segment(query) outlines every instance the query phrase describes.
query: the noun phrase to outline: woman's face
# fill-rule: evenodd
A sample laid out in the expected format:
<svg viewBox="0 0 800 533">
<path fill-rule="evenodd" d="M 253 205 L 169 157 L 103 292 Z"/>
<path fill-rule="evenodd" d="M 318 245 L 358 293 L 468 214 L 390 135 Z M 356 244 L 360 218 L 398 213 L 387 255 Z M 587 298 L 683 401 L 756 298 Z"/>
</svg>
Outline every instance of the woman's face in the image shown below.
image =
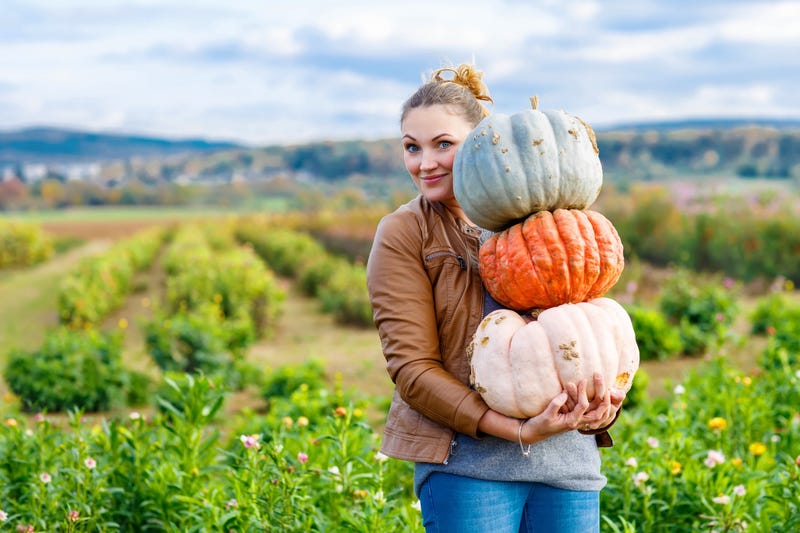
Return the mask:
<svg viewBox="0 0 800 533">
<path fill-rule="evenodd" d="M 461 210 L 453 194 L 453 180 L 452 167 L 457 147 L 474 127 L 464 117 L 449 106 L 443 104 L 411 109 L 401 124 L 405 165 L 420 193 L 431 201 L 439 201 L 461 214 Z"/>
</svg>

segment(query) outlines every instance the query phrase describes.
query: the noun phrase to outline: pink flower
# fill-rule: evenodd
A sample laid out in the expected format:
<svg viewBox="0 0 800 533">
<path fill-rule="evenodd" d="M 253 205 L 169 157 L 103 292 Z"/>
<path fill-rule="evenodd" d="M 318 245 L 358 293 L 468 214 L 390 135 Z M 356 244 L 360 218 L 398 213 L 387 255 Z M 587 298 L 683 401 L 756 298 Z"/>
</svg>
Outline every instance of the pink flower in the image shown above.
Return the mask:
<svg viewBox="0 0 800 533">
<path fill-rule="evenodd" d="M 87 468 L 91 470 L 96 468 L 97 464 L 95 460 L 93 458 L 89 457 L 84 460 L 84 464 Z"/>
<path fill-rule="evenodd" d="M 649 476 L 646 472 L 640 471 L 641 472 L 637 472 L 634 476 L 634 486 L 639 487 L 644 483 L 649 480 Z"/>
<path fill-rule="evenodd" d="M 226 509 L 233 509 L 238 508 L 238 503 L 236 499 L 232 498 L 231 499 L 227 501 L 225 505 Z"/>
<path fill-rule="evenodd" d="M 637 459 L 633 457 L 630 458 L 625 461 L 625 465 L 634 468 L 636 468 L 638 465 Z"/>
<path fill-rule="evenodd" d="M 733 288 L 735 284 L 735 280 L 733 278 L 729 277 L 725 277 L 723 280 L 723 285 L 726 289 L 730 289 L 729 290 Z"/>
<path fill-rule="evenodd" d="M 244 446 L 244 447 L 248 449 L 253 448 L 258 449 L 260 446 L 259 440 L 260 436 L 257 434 L 251 435 L 241 435 L 240 440 Z"/>
<path fill-rule="evenodd" d="M 721 464 L 725 462 L 725 458 L 722 452 L 715 450 L 710 450 L 704 463 L 704 464 L 710 468 L 714 468 L 717 464 Z"/>
<path fill-rule="evenodd" d="M 71 510 L 68 514 L 68 520 L 72 522 L 77 522 L 79 519 L 79 512 L 76 510 Z"/>
<path fill-rule="evenodd" d="M 51 475 L 46 472 L 42 472 L 39 476 L 41 482 L 45 484 L 49 484 L 52 480 L 52 479 Z"/>
<path fill-rule="evenodd" d="M 654 449 L 659 447 L 659 442 L 657 438 L 653 437 L 649 437 L 647 440 L 647 443 L 649 447 L 654 448 Z"/>
<path fill-rule="evenodd" d="M 730 498 L 729 496 L 720 494 L 719 496 L 712 498 L 712 501 L 717 504 L 724 505 L 726 505 L 730 503 Z"/>
<path fill-rule="evenodd" d="M 5 511 L 1 510 L 0 511 L 0 523 L 5 521 L 8 519 L 8 515 Z"/>
<path fill-rule="evenodd" d="M 746 494 L 746 490 L 744 486 L 740 484 L 734 487 L 733 492 L 736 496 L 743 496 Z"/>
<path fill-rule="evenodd" d="M 305 464 L 308 460 L 308 456 L 307 454 L 302 452 L 298 452 L 297 457 L 298 461 L 302 464 Z"/>
</svg>

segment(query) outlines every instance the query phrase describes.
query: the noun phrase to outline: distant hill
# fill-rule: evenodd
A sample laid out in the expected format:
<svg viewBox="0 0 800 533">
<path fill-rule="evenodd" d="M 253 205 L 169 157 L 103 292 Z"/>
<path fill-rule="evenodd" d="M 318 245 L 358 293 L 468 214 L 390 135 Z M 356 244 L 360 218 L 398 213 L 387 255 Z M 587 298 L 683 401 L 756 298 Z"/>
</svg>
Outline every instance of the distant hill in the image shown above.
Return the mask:
<svg viewBox="0 0 800 533">
<path fill-rule="evenodd" d="M 98 133 L 47 127 L 33 127 L 10 131 L 0 131 L 0 164 L 33 163 L 73 163 L 87 161 L 106 161 L 124 159 L 135 157 L 159 157 L 184 154 L 197 154 L 237 148 L 241 146 L 234 143 L 209 141 L 199 139 L 169 140 L 161 138 L 127 135 Z"/>
<path fill-rule="evenodd" d="M 593 128 L 599 133 L 625 131 L 656 131 L 695 130 L 699 129 L 708 130 L 723 130 L 735 128 L 754 127 L 774 128 L 780 130 L 800 130 L 800 119 L 741 118 L 701 118 L 692 119 L 652 122 L 615 124 L 611 126 Z"/>
<path fill-rule="evenodd" d="M 256 147 L 204 140 L 169 140 L 149 137 L 103 134 L 48 128 L 31 128 L 23 130 L 0 133 L 0 167 L 21 163 L 67 164 L 92 161 L 105 167 L 98 179 L 119 184 L 134 179 L 147 183 L 172 182 L 204 182 L 223 183 L 235 180 L 260 180 L 277 176 L 302 179 L 310 178 L 333 182 L 356 176 L 367 181 L 406 177 L 399 139 L 328 141 Z M 693 120 L 619 125 L 609 128 L 597 128 L 597 140 L 605 177 L 610 181 L 625 182 L 662 179 L 671 176 L 727 175 L 747 178 L 800 179 L 800 120 L 742 119 Z M 121 164 L 134 158 L 140 161 Z"/>
</svg>

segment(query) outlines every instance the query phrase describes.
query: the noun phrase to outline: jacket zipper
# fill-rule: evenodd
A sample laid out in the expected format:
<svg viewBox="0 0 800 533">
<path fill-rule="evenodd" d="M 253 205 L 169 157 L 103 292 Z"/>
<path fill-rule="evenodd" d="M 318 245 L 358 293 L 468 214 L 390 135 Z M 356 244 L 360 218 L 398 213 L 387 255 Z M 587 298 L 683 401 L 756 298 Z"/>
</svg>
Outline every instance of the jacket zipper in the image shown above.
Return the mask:
<svg viewBox="0 0 800 533">
<path fill-rule="evenodd" d="M 444 465 L 447 465 L 449 461 L 449 458 L 456 455 L 456 451 L 455 449 L 457 445 L 457 443 L 455 439 L 455 437 L 454 436 L 450 443 L 450 446 L 449 451 L 443 462 Z"/>
<path fill-rule="evenodd" d="M 424 260 L 428 261 L 437 257 L 446 256 L 454 256 L 458 261 L 462 270 L 467 270 L 467 265 L 465 259 L 461 255 L 457 255 L 453 252 L 443 251 L 444 252 L 439 252 L 426 256 Z"/>
</svg>

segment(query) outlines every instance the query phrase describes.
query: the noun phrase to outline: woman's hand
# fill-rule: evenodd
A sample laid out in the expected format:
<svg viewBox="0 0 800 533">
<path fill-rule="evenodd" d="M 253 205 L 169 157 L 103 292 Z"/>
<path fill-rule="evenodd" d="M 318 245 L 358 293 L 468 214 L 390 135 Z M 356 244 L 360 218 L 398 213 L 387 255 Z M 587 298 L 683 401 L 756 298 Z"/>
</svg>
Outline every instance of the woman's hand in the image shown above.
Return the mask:
<svg viewBox="0 0 800 533">
<path fill-rule="evenodd" d="M 551 400 L 543 412 L 523 422 L 520 432 L 522 443 L 528 443 L 537 442 L 562 432 L 578 429 L 581 423 L 587 423 L 583 420 L 591 405 L 586 394 L 586 382 L 582 381 L 575 385 L 569 387 Z"/>
<path fill-rule="evenodd" d="M 523 443 L 537 442 L 553 435 L 566 431 L 579 429 L 586 431 L 605 427 L 612 423 L 625 397 L 624 391 L 606 388 L 601 374 L 594 374 L 595 398 L 590 403 L 586 393 L 586 382 L 582 381 L 577 384 L 571 383 L 567 384 L 564 391 L 554 398 L 542 413 L 525 421 L 520 432 Z"/>
</svg>

